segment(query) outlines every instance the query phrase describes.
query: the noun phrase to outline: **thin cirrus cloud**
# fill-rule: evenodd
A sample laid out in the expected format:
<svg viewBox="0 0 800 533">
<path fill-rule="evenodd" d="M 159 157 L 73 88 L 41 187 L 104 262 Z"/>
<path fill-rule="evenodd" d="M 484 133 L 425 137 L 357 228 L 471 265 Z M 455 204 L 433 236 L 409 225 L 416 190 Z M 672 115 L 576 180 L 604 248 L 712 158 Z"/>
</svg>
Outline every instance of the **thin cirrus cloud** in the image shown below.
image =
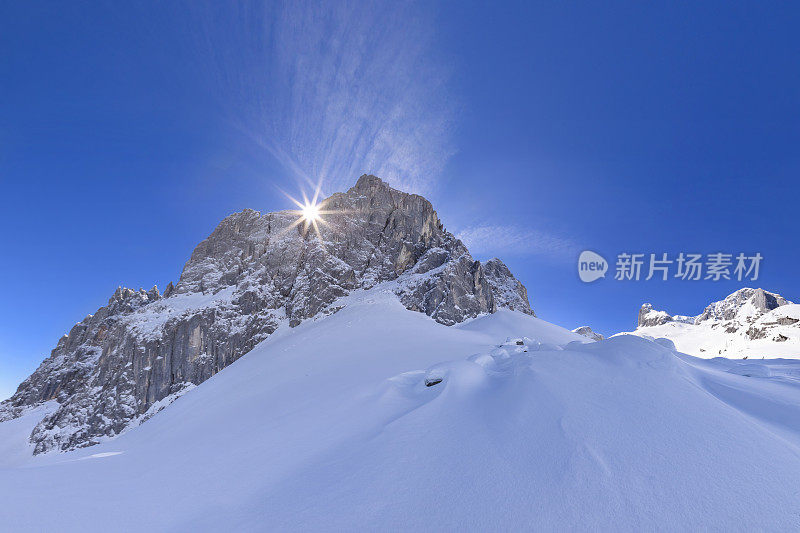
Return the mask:
<svg viewBox="0 0 800 533">
<path fill-rule="evenodd" d="M 450 69 L 436 53 L 434 19 L 427 2 L 372 2 L 343 0 L 323 3 L 300 0 L 271 4 L 243 3 L 230 14 L 207 6 L 203 22 L 208 52 L 215 60 L 217 78 L 227 97 L 234 97 L 230 120 L 253 141 L 255 146 L 274 157 L 289 174 L 311 186 L 321 182 L 324 194 L 347 188 L 363 173 L 374 173 L 398 188 L 425 195 L 434 191 L 445 165 L 455 151 L 451 134 L 455 110 L 448 86 Z"/>
<path fill-rule="evenodd" d="M 580 246 L 569 238 L 542 231 L 510 225 L 498 225 L 484 224 L 466 228 L 459 232 L 457 236 L 467 247 L 473 255 L 481 256 L 504 255 L 532 255 L 556 261 L 568 261 L 574 259 L 580 250 Z"/>
</svg>

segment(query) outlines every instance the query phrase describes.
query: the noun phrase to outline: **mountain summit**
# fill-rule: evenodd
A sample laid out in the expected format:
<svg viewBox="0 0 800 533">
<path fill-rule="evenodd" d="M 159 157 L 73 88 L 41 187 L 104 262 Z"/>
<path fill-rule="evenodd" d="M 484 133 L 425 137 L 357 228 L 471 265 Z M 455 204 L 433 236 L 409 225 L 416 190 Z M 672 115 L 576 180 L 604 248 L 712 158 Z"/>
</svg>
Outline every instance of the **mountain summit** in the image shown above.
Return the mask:
<svg viewBox="0 0 800 533">
<path fill-rule="evenodd" d="M 36 453 L 90 446 L 144 421 L 194 385 L 200 384 L 252 349 L 280 327 L 295 327 L 306 319 L 340 310 L 337 301 L 357 289 L 369 289 L 383 282 L 407 309 L 422 312 L 441 324 L 452 325 L 502 307 L 533 315 L 525 288 L 498 258 L 482 263 L 473 259 L 462 242 L 446 231 L 428 199 L 396 190 L 374 175 L 363 175 L 347 193 L 336 193 L 322 202 L 325 214 L 317 232 L 298 220 L 297 212 L 287 211 L 263 214 L 250 209 L 228 216 L 192 253 L 176 285 L 170 283 L 162 295 L 155 286 L 151 291 L 118 288 L 106 305 L 74 326 L 33 374 L 22 383 L 13 397 L 0 404 L 0 421 L 12 419 L 45 402 L 55 400 L 58 406 L 35 427 L 30 438 Z"/>
</svg>

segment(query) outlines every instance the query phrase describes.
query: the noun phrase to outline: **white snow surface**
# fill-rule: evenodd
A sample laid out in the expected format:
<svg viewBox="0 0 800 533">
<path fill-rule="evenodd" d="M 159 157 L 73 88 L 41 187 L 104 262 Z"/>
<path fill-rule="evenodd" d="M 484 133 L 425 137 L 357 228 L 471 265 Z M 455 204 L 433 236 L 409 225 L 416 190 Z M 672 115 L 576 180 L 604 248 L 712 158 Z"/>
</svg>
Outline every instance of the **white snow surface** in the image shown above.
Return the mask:
<svg viewBox="0 0 800 533">
<path fill-rule="evenodd" d="M 404 308 L 389 290 L 356 291 L 339 313 L 280 329 L 245 356 L 120 437 L 86 449 L 33 457 L 25 449 L 28 432 L 49 406 L 0 425 L 0 529 L 15 531 L 266 531 L 417 530 L 443 531 L 552 530 L 797 530 L 800 526 L 800 360 L 745 361 L 696 359 L 631 334 L 594 342 L 536 318 L 504 309 L 451 328 Z"/>
<path fill-rule="evenodd" d="M 5 468 L 16 466 L 25 462 L 31 458 L 34 448 L 28 439 L 33 429 L 40 420 L 57 409 L 58 403 L 54 401 L 50 401 L 35 407 L 29 408 L 19 418 L 0 423 L 0 474 Z"/>
</svg>

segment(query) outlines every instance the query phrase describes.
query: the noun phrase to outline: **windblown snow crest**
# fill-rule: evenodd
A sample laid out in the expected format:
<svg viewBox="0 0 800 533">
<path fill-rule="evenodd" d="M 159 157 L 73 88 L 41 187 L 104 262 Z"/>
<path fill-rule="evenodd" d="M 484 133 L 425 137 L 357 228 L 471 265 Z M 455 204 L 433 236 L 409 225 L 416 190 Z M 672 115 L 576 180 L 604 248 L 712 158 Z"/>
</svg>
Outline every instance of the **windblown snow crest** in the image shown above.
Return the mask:
<svg viewBox="0 0 800 533">
<path fill-rule="evenodd" d="M 162 295 L 155 286 L 151 291 L 118 288 L 107 305 L 74 326 L 37 370 L 21 384 L 14 396 L 0 405 L 0 421 L 16 418 L 47 401 L 56 400 L 59 407 L 36 426 L 30 437 L 35 453 L 89 446 L 118 434 L 156 412 L 193 385 L 198 385 L 249 351 L 285 323 L 292 327 L 309 318 L 337 311 L 336 301 L 354 290 L 370 288 L 391 280 L 397 297 L 407 309 L 423 312 L 444 325 L 453 325 L 478 315 L 506 308 L 533 315 L 525 288 L 498 258 L 483 264 L 473 259 L 462 242 L 445 230 L 428 199 L 395 190 L 375 176 L 363 175 L 347 193 L 336 193 L 325 201 L 326 217 L 319 236 L 294 223 L 298 215 L 289 211 L 262 214 L 249 209 L 226 217 L 208 238 L 196 246 L 176 285 L 169 284 Z"/>
</svg>

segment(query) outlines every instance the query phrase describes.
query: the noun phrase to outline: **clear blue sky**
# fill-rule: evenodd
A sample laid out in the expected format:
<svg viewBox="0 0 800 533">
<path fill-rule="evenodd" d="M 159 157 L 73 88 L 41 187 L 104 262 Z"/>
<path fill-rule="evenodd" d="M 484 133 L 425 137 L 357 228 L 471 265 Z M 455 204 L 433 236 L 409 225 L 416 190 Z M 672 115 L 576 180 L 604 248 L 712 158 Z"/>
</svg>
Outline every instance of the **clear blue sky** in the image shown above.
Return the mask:
<svg viewBox="0 0 800 533">
<path fill-rule="evenodd" d="M 793 3 L 724 2 L 696 3 L 607 2 L 425 3 L 394 6 L 360 2 L 262 4 L 177 2 L 63 4 L 32 1 L 0 4 L 0 245 L 0 271 L 4 287 L 0 313 L 0 398 L 32 371 L 73 324 L 105 303 L 117 285 L 147 288 L 176 280 L 192 249 L 227 214 L 247 207 L 267 211 L 291 207 L 277 187 L 293 193 L 307 179 L 323 178 L 327 192 L 348 187 L 363 172 L 374 172 L 403 187 L 427 194 L 452 232 L 472 236 L 476 258 L 502 257 L 527 287 L 539 316 L 570 328 L 587 323 L 605 334 L 634 328 L 637 309 L 646 300 L 673 313 L 692 314 L 745 284 L 734 282 L 579 282 L 575 265 L 577 251 L 588 247 L 612 259 L 618 252 L 761 252 L 764 257 L 759 285 L 800 301 L 797 282 L 800 154 L 800 7 Z"/>
</svg>

